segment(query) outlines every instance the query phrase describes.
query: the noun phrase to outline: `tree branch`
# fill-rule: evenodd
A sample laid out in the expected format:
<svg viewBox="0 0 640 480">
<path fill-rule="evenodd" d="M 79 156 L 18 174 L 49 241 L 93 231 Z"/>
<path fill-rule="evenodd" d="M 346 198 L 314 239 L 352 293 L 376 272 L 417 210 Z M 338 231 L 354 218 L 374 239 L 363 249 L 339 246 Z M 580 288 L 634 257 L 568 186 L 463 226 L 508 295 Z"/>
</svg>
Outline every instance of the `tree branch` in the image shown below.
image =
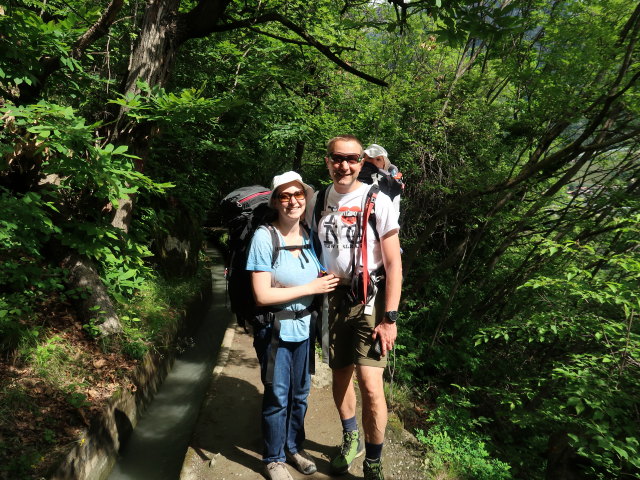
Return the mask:
<svg viewBox="0 0 640 480">
<path fill-rule="evenodd" d="M 214 17 L 202 17 L 205 9 L 200 7 L 205 4 L 212 4 L 228 3 L 227 0 L 208 1 L 204 0 L 195 8 L 181 19 L 181 30 L 183 34 L 179 41 L 185 41 L 190 38 L 200 38 L 215 32 L 221 32 L 244 28 L 251 28 L 257 25 L 272 22 L 279 23 L 302 38 L 310 46 L 316 49 L 331 61 L 345 70 L 371 83 L 382 86 L 388 86 L 387 82 L 367 74 L 351 66 L 336 55 L 329 46 L 322 44 L 298 25 L 276 12 L 270 12 L 254 17 L 241 20 L 235 20 L 221 24 L 210 20 Z"/>
<path fill-rule="evenodd" d="M 114 22 L 119 11 L 120 11 L 125 0 L 112 0 L 110 4 L 98 20 L 82 35 L 77 39 L 72 48 L 71 56 L 76 59 L 80 57 L 85 50 L 98 39 L 107 34 L 110 26 Z M 50 76 L 60 68 L 61 64 L 59 56 L 45 56 L 40 59 L 41 71 L 33 85 L 26 85 L 20 89 L 20 94 L 19 103 L 25 104 L 31 102 L 39 95 Z"/>
<path fill-rule="evenodd" d="M 109 28 L 113 23 L 122 7 L 124 0 L 113 0 L 100 17 L 97 22 L 92 25 L 82 36 L 78 38 L 73 47 L 72 52 L 72 56 L 75 58 L 79 58 L 86 48 L 95 42 L 99 38 L 107 34 Z"/>
<path fill-rule="evenodd" d="M 305 41 L 296 40 L 278 35 L 267 32 L 254 27 L 249 27 L 249 31 L 250 30 L 254 32 L 283 42 L 301 46 L 314 46 L 309 43 Z M 356 51 L 356 49 L 352 47 L 340 46 L 332 46 L 331 48 L 340 52 L 345 51 Z"/>
<path fill-rule="evenodd" d="M 259 29 L 254 27 L 249 27 L 249 31 L 250 30 L 261 35 L 269 37 L 280 41 L 284 43 L 288 43 L 301 46 L 312 46 L 307 42 L 288 38 L 270 33 Z"/>
<path fill-rule="evenodd" d="M 219 29 L 219 23 L 223 18 L 225 12 L 232 0 L 200 0 L 192 10 L 185 14 L 180 15 L 179 23 L 181 24 L 180 32 L 181 34 L 178 40 L 178 44 L 192 38 L 201 38 L 215 32 L 230 30 L 250 26 L 252 25 L 247 24 L 241 25 L 227 29 Z"/>
<path fill-rule="evenodd" d="M 389 84 L 383 80 L 377 78 L 367 74 L 353 67 L 341 59 L 332 52 L 330 48 L 322 44 L 306 32 L 300 27 L 279 14 L 275 14 L 278 18 L 275 20 L 288 28 L 308 42 L 327 58 L 345 70 L 371 83 L 381 86 L 387 87 Z"/>
</svg>

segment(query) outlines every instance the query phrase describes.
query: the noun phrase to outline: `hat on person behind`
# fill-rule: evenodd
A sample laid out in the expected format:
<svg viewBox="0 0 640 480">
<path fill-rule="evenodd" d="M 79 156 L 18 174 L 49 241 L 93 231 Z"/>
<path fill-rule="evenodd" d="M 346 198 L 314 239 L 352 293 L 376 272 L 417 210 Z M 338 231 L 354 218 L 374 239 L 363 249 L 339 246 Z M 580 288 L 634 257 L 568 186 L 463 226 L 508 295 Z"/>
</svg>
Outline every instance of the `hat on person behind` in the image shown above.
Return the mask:
<svg viewBox="0 0 640 480">
<path fill-rule="evenodd" d="M 274 199 L 274 195 L 279 187 L 288 183 L 296 181 L 300 183 L 303 187 L 305 192 L 305 196 L 308 201 L 312 197 L 314 193 L 313 188 L 307 184 L 303 182 L 301 176 L 297 172 L 293 171 L 289 171 L 279 175 L 274 176 L 272 181 L 271 188 L 271 194 L 269 197 L 269 205 L 272 205 L 272 200 Z"/>
<path fill-rule="evenodd" d="M 388 170 L 390 164 L 390 160 L 389 160 L 387 151 L 381 146 L 376 144 L 371 144 L 363 151 L 368 157 L 375 158 L 379 156 L 384 156 L 384 170 Z"/>
</svg>

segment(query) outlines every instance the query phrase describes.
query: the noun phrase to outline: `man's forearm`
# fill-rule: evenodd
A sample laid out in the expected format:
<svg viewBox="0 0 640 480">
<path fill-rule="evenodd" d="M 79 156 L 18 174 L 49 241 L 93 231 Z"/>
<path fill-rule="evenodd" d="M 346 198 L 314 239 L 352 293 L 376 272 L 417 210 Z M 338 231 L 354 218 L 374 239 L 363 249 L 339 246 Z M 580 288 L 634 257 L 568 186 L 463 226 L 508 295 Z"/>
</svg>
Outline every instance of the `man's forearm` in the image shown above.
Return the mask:
<svg viewBox="0 0 640 480">
<path fill-rule="evenodd" d="M 386 280 L 385 299 L 385 310 L 390 311 L 397 310 L 400 302 L 402 283 L 402 262 L 399 239 L 397 230 L 381 239 L 381 246 L 385 271 Z"/>
<path fill-rule="evenodd" d="M 398 310 L 398 308 L 401 296 L 402 280 L 402 271 L 401 262 L 397 261 L 398 265 L 389 265 L 389 269 L 385 272 L 386 278 L 385 301 L 385 311 L 391 311 Z"/>
</svg>

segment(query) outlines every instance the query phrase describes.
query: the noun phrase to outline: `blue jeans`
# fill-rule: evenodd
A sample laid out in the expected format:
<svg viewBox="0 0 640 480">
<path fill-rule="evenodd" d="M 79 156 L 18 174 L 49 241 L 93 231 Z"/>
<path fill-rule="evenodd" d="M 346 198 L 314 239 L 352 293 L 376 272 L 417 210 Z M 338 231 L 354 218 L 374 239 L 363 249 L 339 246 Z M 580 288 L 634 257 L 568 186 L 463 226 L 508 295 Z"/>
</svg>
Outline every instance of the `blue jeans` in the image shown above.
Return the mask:
<svg viewBox="0 0 640 480">
<path fill-rule="evenodd" d="M 260 363 L 264 392 L 262 408 L 262 426 L 264 445 L 263 462 L 285 462 L 285 449 L 292 453 L 300 451 L 305 438 L 304 421 L 307 408 L 307 399 L 310 389 L 309 358 L 309 340 L 298 342 L 287 342 L 280 340 L 278 346 L 274 365 L 273 384 L 264 384 L 267 363 L 271 347 L 271 328 L 258 330 L 254 338 L 254 346 Z"/>
</svg>

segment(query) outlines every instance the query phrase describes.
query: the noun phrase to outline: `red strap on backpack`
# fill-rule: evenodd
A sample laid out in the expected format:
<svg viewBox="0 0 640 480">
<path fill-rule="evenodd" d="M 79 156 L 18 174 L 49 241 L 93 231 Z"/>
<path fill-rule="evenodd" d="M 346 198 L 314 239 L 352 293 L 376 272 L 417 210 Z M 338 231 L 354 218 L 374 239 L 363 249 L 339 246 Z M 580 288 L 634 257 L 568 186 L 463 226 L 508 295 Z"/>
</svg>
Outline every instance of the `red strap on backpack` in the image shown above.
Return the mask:
<svg viewBox="0 0 640 480">
<path fill-rule="evenodd" d="M 365 209 L 363 221 L 363 230 L 361 247 L 363 267 L 363 289 L 362 304 L 366 304 L 368 291 L 369 278 L 368 263 L 367 234 L 369 217 L 374 206 L 375 201 L 377 197 L 377 192 L 371 192 L 371 195 L 369 196 L 365 205 Z"/>
</svg>

